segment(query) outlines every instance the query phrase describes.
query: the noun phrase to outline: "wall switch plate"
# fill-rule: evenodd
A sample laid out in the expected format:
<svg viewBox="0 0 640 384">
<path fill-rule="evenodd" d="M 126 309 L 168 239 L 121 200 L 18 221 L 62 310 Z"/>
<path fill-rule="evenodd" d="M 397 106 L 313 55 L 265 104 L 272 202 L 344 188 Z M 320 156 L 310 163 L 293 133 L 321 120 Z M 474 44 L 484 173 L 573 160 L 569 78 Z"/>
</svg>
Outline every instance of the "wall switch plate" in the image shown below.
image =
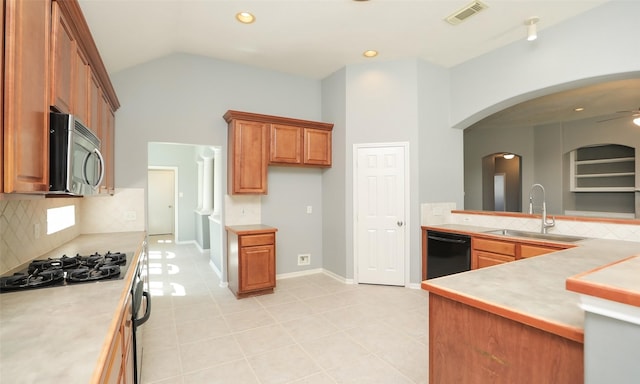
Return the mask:
<svg viewBox="0 0 640 384">
<path fill-rule="evenodd" d="M 310 254 L 299 254 L 298 257 L 298 266 L 309 265 L 310 265 Z"/>
<path fill-rule="evenodd" d="M 38 223 L 34 223 L 34 235 L 35 239 L 39 239 L 40 235 L 40 224 Z"/>
</svg>

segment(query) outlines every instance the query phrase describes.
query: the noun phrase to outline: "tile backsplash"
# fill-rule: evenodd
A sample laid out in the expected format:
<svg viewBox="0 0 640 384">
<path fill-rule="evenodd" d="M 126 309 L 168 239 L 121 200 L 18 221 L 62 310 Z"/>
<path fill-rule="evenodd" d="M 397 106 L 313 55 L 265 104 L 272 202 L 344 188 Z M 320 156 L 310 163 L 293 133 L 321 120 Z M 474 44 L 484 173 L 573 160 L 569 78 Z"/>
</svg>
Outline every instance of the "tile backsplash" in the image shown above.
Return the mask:
<svg viewBox="0 0 640 384">
<path fill-rule="evenodd" d="M 36 198 L 27 196 L 23 199 L 12 196 L 8 199 L 0 200 L 0 275 L 9 272 L 73 239 L 83 233 L 95 233 L 137 231 L 144 231 L 146 224 L 144 189 L 116 189 L 114 196 L 100 196 L 84 198 Z M 47 236 L 47 209 L 75 205 L 75 225 Z"/>
</svg>

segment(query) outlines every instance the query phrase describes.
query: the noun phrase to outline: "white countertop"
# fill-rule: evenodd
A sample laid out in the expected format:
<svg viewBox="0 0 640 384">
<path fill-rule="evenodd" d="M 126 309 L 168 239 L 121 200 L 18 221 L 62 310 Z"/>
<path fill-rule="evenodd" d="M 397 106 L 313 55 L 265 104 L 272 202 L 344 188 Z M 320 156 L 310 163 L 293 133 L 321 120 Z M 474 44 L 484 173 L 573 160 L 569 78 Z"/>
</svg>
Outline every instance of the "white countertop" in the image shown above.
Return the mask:
<svg viewBox="0 0 640 384">
<path fill-rule="evenodd" d="M 454 299 L 460 299 L 471 305 L 492 309 L 505 316 L 521 322 L 566 337 L 570 335 L 582 342 L 584 315 L 579 306 L 579 295 L 565 289 L 567 279 L 580 273 L 594 269 L 640 253 L 640 242 L 634 242 L 597 239 L 587 239 L 575 243 L 576 247 L 540 256 L 424 281 L 423 288 Z M 467 227 L 458 225 L 449 229 L 470 233 L 479 232 L 477 227 Z M 448 226 L 442 226 L 443 231 Z"/>
<path fill-rule="evenodd" d="M 129 268 L 124 279 L 105 281 L 0 294 L 0 383 L 89 383 L 96 367 L 100 354 L 111 338 L 110 327 L 122 298 L 128 294 L 133 268 Z M 145 232 L 115 233 L 82 235 L 62 246 L 38 258 L 59 257 L 63 254 L 70 255 L 112 251 L 137 253 L 145 237 Z"/>
</svg>

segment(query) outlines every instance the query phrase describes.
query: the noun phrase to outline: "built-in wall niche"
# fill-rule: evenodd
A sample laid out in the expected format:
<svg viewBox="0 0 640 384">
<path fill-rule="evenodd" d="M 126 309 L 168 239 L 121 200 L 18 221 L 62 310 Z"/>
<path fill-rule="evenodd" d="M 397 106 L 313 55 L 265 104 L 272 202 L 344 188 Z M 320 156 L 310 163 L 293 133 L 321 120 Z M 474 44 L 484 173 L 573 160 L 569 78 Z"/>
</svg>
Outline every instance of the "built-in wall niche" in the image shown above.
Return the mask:
<svg viewBox="0 0 640 384">
<path fill-rule="evenodd" d="M 636 151 L 634 147 L 616 144 L 604 144 L 577 148 L 569 153 L 569 189 L 571 193 L 565 202 L 566 214 L 583 214 L 588 213 L 589 216 L 599 216 L 619 218 L 636 218 L 638 214 L 636 207 L 638 203 L 638 194 L 636 190 Z"/>
<path fill-rule="evenodd" d="M 635 148 L 616 144 L 606 144 L 579 148 L 570 152 L 570 191 L 575 192 L 633 192 L 635 188 Z"/>
</svg>

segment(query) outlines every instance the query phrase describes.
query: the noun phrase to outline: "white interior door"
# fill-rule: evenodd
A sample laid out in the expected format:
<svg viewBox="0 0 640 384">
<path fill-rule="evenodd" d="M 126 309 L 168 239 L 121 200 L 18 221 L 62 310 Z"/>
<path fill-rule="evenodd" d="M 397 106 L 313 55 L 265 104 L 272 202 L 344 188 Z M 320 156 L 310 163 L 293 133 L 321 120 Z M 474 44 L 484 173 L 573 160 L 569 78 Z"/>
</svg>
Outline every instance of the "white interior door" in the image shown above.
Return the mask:
<svg viewBox="0 0 640 384">
<path fill-rule="evenodd" d="M 148 195 L 148 225 L 149 235 L 174 234 L 175 202 L 175 172 L 172 170 L 162 170 L 150 169 L 148 172 L 148 184 L 149 188 Z"/>
<path fill-rule="evenodd" d="M 405 233 L 406 229 L 405 190 L 405 145 L 358 147 L 356 151 L 356 174 L 355 199 L 356 217 L 355 230 L 356 244 L 357 282 L 364 283 L 391 285 L 405 285 L 405 251 L 408 247 Z"/>
</svg>

